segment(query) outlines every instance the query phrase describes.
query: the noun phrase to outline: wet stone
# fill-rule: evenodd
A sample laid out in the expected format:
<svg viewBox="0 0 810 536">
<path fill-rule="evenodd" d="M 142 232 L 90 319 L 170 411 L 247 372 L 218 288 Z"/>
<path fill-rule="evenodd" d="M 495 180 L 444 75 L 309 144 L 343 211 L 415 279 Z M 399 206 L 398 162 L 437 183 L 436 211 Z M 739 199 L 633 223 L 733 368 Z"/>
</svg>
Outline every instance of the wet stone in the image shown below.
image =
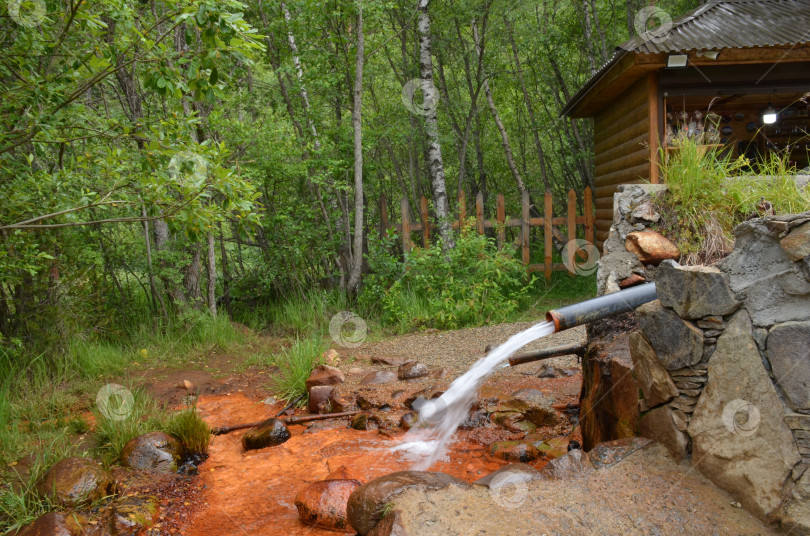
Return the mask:
<svg viewBox="0 0 810 536">
<path fill-rule="evenodd" d="M 414 426 L 418 421 L 418 414 L 413 411 L 409 411 L 402 415 L 400 419 L 400 427 L 406 430 L 408 430 Z"/>
<path fill-rule="evenodd" d="M 114 482 L 112 476 L 95 462 L 87 458 L 70 457 L 61 460 L 52 466 L 40 479 L 37 483 L 36 488 L 40 496 L 49 498 L 53 502 L 65 507 L 76 507 L 96 501 L 108 495 L 114 491 Z"/>
<path fill-rule="evenodd" d="M 308 412 L 312 414 L 317 414 L 328 413 L 331 408 L 331 398 L 334 388 L 328 385 L 316 385 L 309 388 Z"/>
<path fill-rule="evenodd" d="M 17 533 L 17 536 L 78 536 L 82 534 L 82 528 L 72 514 L 61 512 L 50 512 L 39 517 L 32 523 L 24 527 L 21 531 Z M 78 516 L 80 522 L 82 516 Z"/>
<path fill-rule="evenodd" d="M 399 380 L 405 380 L 421 378 L 429 375 L 430 373 L 426 365 L 416 361 L 409 361 L 399 366 L 397 376 Z"/>
<path fill-rule="evenodd" d="M 321 386 L 336 385 L 345 381 L 345 375 L 337 368 L 326 365 L 320 365 L 313 369 L 305 383 L 307 390 L 315 386 Z"/>
<path fill-rule="evenodd" d="M 580 477 L 593 471 L 594 468 L 589 459 L 588 455 L 579 449 L 572 449 L 564 455 L 554 459 L 540 470 L 541 475 L 545 478 L 553 480 L 565 480 Z"/>
<path fill-rule="evenodd" d="M 178 441 L 164 432 L 152 432 L 132 439 L 124 446 L 121 456 L 124 465 L 137 469 L 166 473 L 175 472 L 182 453 L 182 447 Z"/>
<path fill-rule="evenodd" d="M 508 399 L 501 404 L 499 409 L 506 411 L 516 411 L 523 415 L 524 419 L 539 427 L 556 425 L 560 419 L 560 415 L 552 406 L 552 400 L 547 397 L 540 391 L 536 389 L 522 389 L 512 394 L 511 399 Z"/>
<path fill-rule="evenodd" d="M 397 380 L 397 374 L 392 371 L 376 371 L 370 373 L 361 379 L 360 384 L 365 385 L 378 384 L 389 383 Z"/>
<path fill-rule="evenodd" d="M 494 457 L 500 459 L 513 462 L 520 462 L 524 463 L 534 461 L 540 457 L 540 452 L 533 444 L 524 442 L 514 441 L 500 441 L 492 444 L 489 449 L 490 454 Z"/>
<path fill-rule="evenodd" d="M 353 479 L 330 479 L 313 483 L 307 486 L 296 494 L 294 503 L 298 511 L 299 517 L 304 524 L 325 528 L 330 530 L 347 532 L 351 530 L 348 520 L 346 509 L 350 495 L 361 486 L 360 481 Z"/>
<path fill-rule="evenodd" d="M 600 443 L 593 448 L 588 454 L 589 459 L 595 468 L 599 469 L 605 467 L 609 467 L 619 462 L 634 452 L 652 443 L 652 440 L 640 437 L 631 437 Z"/>
<path fill-rule="evenodd" d="M 120 499 L 114 503 L 112 520 L 114 527 L 114 534 L 121 535 L 139 533 L 142 529 L 152 527 L 159 519 L 159 503 L 158 499 L 152 496 L 131 496 Z"/>
<path fill-rule="evenodd" d="M 243 436 L 242 441 L 243 448 L 246 450 L 260 449 L 279 445 L 290 439 L 291 435 L 283 421 L 275 418 L 271 418 L 264 421 L 257 426 L 251 429 Z"/>
</svg>

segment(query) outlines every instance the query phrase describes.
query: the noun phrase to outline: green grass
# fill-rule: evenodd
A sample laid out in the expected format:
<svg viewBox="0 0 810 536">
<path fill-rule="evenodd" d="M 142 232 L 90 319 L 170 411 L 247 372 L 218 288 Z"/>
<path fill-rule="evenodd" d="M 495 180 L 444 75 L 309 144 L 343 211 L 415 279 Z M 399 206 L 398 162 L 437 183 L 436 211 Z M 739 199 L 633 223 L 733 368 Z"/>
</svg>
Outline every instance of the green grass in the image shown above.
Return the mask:
<svg viewBox="0 0 810 536">
<path fill-rule="evenodd" d="M 188 409 L 177 412 L 167 418 L 163 426 L 164 431 L 177 439 L 182 443 L 187 454 L 202 454 L 207 452 L 211 439 L 211 431 L 209 427 L 203 420 L 196 411 L 196 407 L 193 406 Z"/>
<path fill-rule="evenodd" d="M 274 356 L 272 361 L 278 370 L 272 380 L 271 386 L 277 395 L 290 402 L 307 393 L 305 382 L 314 367 L 322 363 L 322 355 L 328 346 L 320 335 L 315 335 L 303 339 L 299 339 L 289 348 Z"/>
</svg>

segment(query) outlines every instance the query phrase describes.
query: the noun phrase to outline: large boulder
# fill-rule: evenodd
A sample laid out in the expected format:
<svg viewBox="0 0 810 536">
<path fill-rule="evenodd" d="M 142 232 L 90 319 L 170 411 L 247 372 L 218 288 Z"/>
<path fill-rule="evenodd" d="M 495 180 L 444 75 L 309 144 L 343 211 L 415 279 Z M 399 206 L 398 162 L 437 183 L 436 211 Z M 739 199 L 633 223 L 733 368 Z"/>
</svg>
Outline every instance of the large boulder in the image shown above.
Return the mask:
<svg viewBox="0 0 810 536">
<path fill-rule="evenodd" d="M 648 407 L 654 407 L 669 401 L 678 395 L 678 389 L 665 368 L 661 365 L 653 348 L 640 332 L 632 332 L 629 337 L 630 353 L 633 361 L 635 376 Z"/>
<path fill-rule="evenodd" d="M 717 348 L 709 363 L 708 381 L 689 424 L 688 431 L 693 441 L 693 464 L 714 483 L 727 491 L 760 519 L 771 521 L 781 504 L 783 485 L 800 459 L 791 431 L 784 422 L 785 410 L 764 367 L 752 335 L 751 319 L 744 309 L 732 316 L 723 335 L 718 339 Z"/>
<path fill-rule="evenodd" d="M 77 521 L 77 515 L 63 512 L 50 512 L 41 516 L 18 532 L 15 536 L 78 536 L 83 534 L 82 526 Z"/>
<path fill-rule="evenodd" d="M 346 509 L 349 497 L 361 484 L 357 479 L 328 479 L 321 481 L 315 482 L 307 486 L 296 495 L 294 502 L 299 514 L 300 519 L 306 524 L 337 531 L 350 532 Z"/>
<path fill-rule="evenodd" d="M 40 479 L 36 485 L 37 492 L 55 503 L 68 508 L 80 506 L 91 503 L 111 494 L 114 490 L 114 481 L 111 475 L 95 462 L 87 458 L 75 457 L 68 457 L 54 464 Z"/>
<path fill-rule="evenodd" d="M 680 416 L 676 419 L 670 406 L 661 406 L 646 413 L 640 420 L 640 435 L 657 441 L 667 448 L 675 460 L 681 462 L 688 454 L 689 437 L 679 428 L 685 428 L 685 423 Z"/>
<path fill-rule="evenodd" d="M 789 406 L 794 410 L 810 410 L 810 321 L 804 322 L 790 322 L 777 325 L 770 330 L 766 344 L 766 353 L 772 368 L 774 376 L 785 395 Z"/>
<path fill-rule="evenodd" d="M 553 480 L 565 480 L 585 476 L 594 470 L 593 466 L 590 462 L 589 456 L 579 449 L 575 449 L 568 452 L 564 455 L 554 459 L 543 467 L 540 473 L 543 478 Z"/>
<path fill-rule="evenodd" d="M 247 432 L 242 439 L 242 445 L 245 450 L 261 449 L 267 447 L 276 446 L 285 442 L 291 438 L 291 434 L 284 422 L 276 418 L 269 418 Z"/>
<path fill-rule="evenodd" d="M 632 232 L 628 234 L 625 244 L 626 249 L 637 257 L 642 264 L 647 265 L 657 265 L 665 260 L 672 259 L 678 259 L 680 256 L 680 251 L 676 245 L 658 232 L 647 229 L 648 230 Z"/>
<path fill-rule="evenodd" d="M 781 527 L 787 534 L 799 536 L 810 536 L 810 471 L 806 471 L 803 475 L 793 486 L 783 506 L 781 514 Z"/>
<path fill-rule="evenodd" d="M 629 349 L 628 334 L 615 336 L 610 342 L 599 342 L 590 345 L 582 367 L 582 388 L 580 400 L 580 422 L 583 439 L 583 446 L 587 451 L 597 444 L 606 441 L 635 436 L 639 418 L 638 397 L 639 387 L 633 373 L 633 364 Z"/>
<path fill-rule="evenodd" d="M 526 482 L 543 478 L 540 472 L 532 466 L 525 463 L 511 463 L 475 481 L 474 484 L 489 487 L 493 485 L 501 485 L 508 481 L 519 481 Z"/>
<path fill-rule="evenodd" d="M 810 220 L 810 212 L 797 215 L 751 220 L 738 225 L 734 231 L 736 238 L 734 251 L 722 262 L 721 269 L 728 274 L 731 288 L 743 301 L 755 326 L 768 327 L 782 322 L 810 320 L 810 311 L 807 306 L 810 295 L 810 275 L 803 272 L 802 261 L 794 261 L 780 244 L 780 239 L 787 230 Z"/>
<path fill-rule="evenodd" d="M 360 535 L 367 535 L 378 524 L 388 504 L 395 500 L 396 496 L 406 490 L 415 488 L 424 491 L 441 489 L 451 486 L 457 486 L 463 488 L 471 488 L 470 484 L 447 474 L 438 472 L 410 471 L 402 471 L 389 474 L 366 483 L 353 492 L 349 498 L 347 508 L 347 513 L 350 524 Z"/>
<path fill-rule="evenodd" d="M 662 307 L 659 299 L 643 305 L 636 310 L 638 323 L 644 336 L 648 340 L 655 351 L 659 361 L 669 370 L 680 369 L 700 362 L 703 356 L 704 343 L 703 332 L 690 322 L 683 320 L 674 311 Z"/>
<path fill-rule="evenodd" d="M 124 447 L 121 456 L 124 465 L 137 469 L 164 473 L 175 472 L 182 453 L 182 447 L 178 441 L 164 432 L 151 432 L 131 439 Z"/>
<path fill-rule="evenodd" d="M 656 288 L 659 300 L 662 306 L 672 308 L 680 317 L 688 319 L 698 319 L 709 316 L 718 316 L 727 315 L 738 309 L 741 304 L 729 287 L 728 276 L 715 267 L 703 266 L 681 266 L 670 259 L 661 263 L 655 275 Z"/>
</svg>

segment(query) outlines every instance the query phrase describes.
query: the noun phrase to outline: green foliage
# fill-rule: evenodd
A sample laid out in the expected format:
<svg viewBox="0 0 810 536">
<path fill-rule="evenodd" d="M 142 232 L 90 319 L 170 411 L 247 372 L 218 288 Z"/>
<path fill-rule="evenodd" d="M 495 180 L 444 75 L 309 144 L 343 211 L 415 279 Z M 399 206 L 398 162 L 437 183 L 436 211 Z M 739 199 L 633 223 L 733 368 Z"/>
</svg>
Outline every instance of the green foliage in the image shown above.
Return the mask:
<svg viewBox="0 0 810 536">
<path fill-rule="evenodd" d="M 727 253 L 732 243 L 731 231 L 736 224 L 757 213 L 757 205 L 763 198 L 771 203 L 776 214 L 801 212 L 810 208 L 810 195 L 797 187 L 795 180 L 796 170 L 788 164 L 788 155 L 771 152 L 765 160 L 752 165 L 742 157 L 735 160 L 699 145 L 691 140 L 682 140 L 667 159 L 662 152 L 662 170 L 669 190 L 658 201 L 664 213 L 663 229 L 670 237 L 674 237 L 688 264 L 713 261 Z"/>
<path fill-rule="evenodd" d="M 163 425 L 163 430 L 170 435 L 178 440 L 183 445 L 184 449 L 187 454 L 200 454 L 207 453 L 211 438 L 211 430 L 199 415 L 196 410 L 196 405 L 187 409 L 177 412 L 170 416 Z"/>
<path fill-rule="evenodd" d="M 279 354 L 273 357 L 272 362 L 278 369 L 272 378 L 271 387 L 279 396 L 290 402 L 307 393 L 305 382 L 314 367 L 322 363 L 322 356 L 327 346 L 319 334 L 303 339 L 297 339 L 289 349 L 285 349 Z M 299 404 L 303 406 L 306 402 L 305 396 Z"/>
<path fill-rule="evenodd" d="M 131 388 L 132 398 L 131 409 L 124 419 L 109 418 L 95 406 L 93 412 L 96 418 L 96 426 L 94 434 L 97 444 L 94 452 L 107 466 L 117 462 L 126 443 L 137 436 L 156 430 L 161 430 L 166 420 L 166 411 L 141 388 Z M 110 399 L 107 413 L 114 417 L 130 406 L 124 406 L 125 401 L 120 395 L 112 395 Z"/>
<path fill-rule="evenodd" d="M 470 228 L 456 237 L 456 248 L 444 252 L 437 246 L 424 249 L 415 247 L 397 273 L 393 261 L 384 259 L 384 255 L 378 252 L 370 259 L 370 266 L 383 268 L 362 292 L 368 294 L 362 299 L 366 304 L 379 300 L 383 311 L 382 318 L 385 323 L 396 325 L 399 330 L 406 331 L 422 327 L 449 329 L 503 321 L 516 311 L 526 297 L 531 285 L 523 265 L 510 252 L 498 251 L 492 239 L 474 232 Z"/>
</svg>

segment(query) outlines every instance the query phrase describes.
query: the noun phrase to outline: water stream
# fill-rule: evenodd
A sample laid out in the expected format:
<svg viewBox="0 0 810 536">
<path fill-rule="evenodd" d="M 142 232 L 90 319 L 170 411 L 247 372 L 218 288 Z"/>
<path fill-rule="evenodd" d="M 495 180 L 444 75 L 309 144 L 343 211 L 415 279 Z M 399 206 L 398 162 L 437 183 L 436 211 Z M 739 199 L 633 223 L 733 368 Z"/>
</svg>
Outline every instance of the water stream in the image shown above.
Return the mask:
<svg viewBox="0 0 810 536">
<path fill-rule="evenodd" d="M 472 405 L 476 399 L 478 390 L 484 379 L 520 348 L 542 337 L 554 333 L 554 324 L 549 322 L 541 322 L 511 337 L 473 365 L 468 372 L 456 379 L 441 397 L 424 402 L 419 408 L 421 426 L 415 427 L 404 436 L 402 442 L 392 450 L 404 453 L 415 461 L 413 468 L 417 470 L 427 470 L 444 455 L 448 443 L 467 416 Z"/>
</svg>

